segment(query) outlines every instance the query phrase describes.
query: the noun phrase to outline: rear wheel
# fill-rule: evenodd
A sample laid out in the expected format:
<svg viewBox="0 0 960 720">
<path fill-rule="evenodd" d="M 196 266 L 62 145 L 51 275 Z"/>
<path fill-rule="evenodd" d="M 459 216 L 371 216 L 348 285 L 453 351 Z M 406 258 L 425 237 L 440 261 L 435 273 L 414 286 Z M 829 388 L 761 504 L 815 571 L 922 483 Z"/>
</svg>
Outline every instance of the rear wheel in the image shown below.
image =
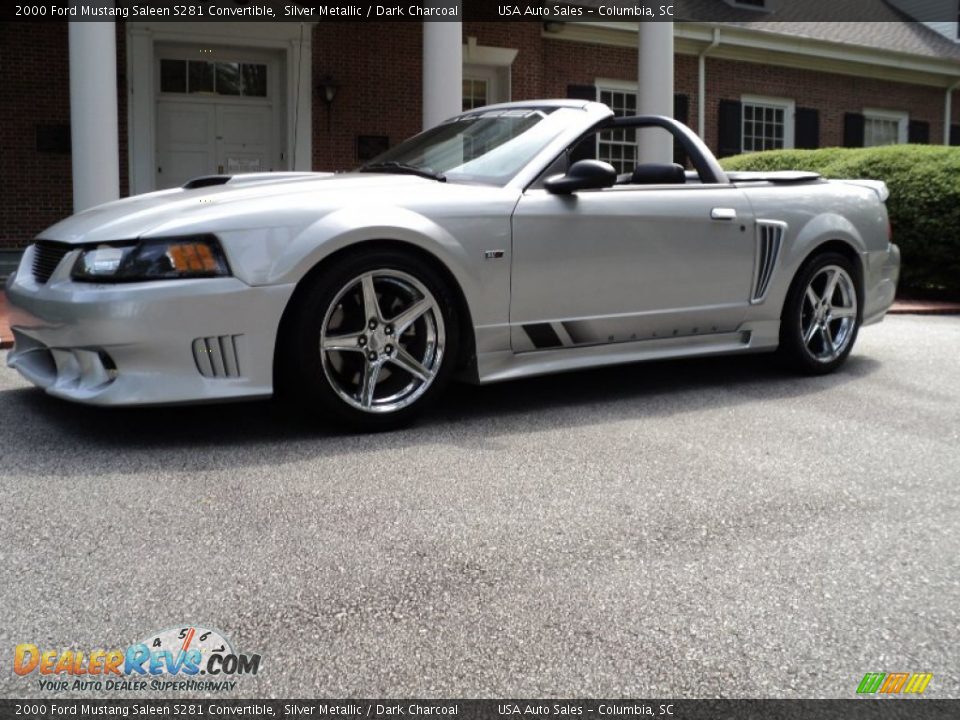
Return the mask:
<svg viewBox="0 0 960 720">
<path fill-rule="evenodd" d="M 837 253 L 824 253 L 813 258 L 799 271 L 789 292 L 781 320 L 780 341 L 780 354 L 793 368 L 808 374 L 825 374 L 833 371 L 843 364 L 853 347 L 860 325 L 860 299 L 853 266 L 847 258 Z"/>
<path fill-rule="evenodd" d="M 387 429 L 406 424 L 425 408 L 449 380 L 456 359 L 458 331 L 454 300 L 445 284 L 431 267 L 417 259 L 394 251 L 381 251 L 349 257 L 318 274 L 298 299 L 290 322 L 285 324 L 278 385 L 312 412 L 367 430 Z"/>
</svg>

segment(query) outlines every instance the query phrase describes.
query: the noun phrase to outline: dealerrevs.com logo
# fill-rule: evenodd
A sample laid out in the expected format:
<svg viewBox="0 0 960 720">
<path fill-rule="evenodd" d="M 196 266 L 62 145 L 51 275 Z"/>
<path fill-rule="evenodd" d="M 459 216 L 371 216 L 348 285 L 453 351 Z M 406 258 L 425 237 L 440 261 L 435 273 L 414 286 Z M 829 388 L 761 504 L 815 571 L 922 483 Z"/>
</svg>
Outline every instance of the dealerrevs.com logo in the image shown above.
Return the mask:
<svg viewBox="0 0 960 720">
<path fill-rule="evenodd" d="M 21 677 L 37 678 L 38 689 L 45 691 L 209 691 L 216 692 L 234 690 L 239 676 L 256 675 L 260 669 L 261 655 L 237 653 L 228 639 L 216 630 L 190 625 L 157 632 L 125 649 L 59 650 L 42 648 L 34 644 L 22 643 L 15 646 L 13 671 Z"/>
</svg>

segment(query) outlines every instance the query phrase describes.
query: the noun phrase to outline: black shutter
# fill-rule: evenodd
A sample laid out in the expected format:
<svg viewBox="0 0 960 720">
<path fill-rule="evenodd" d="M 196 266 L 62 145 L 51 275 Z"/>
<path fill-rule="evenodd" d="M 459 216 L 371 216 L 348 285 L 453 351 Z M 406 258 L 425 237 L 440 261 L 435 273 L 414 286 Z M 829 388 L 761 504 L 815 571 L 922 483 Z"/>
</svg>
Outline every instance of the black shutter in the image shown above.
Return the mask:
<svg viewBox="0 0 960 720">
<path fill-rule="evenodd" d="M 597 91 L 595 85 L 574 85 L 572 84 L 567 86 L 567 98 L 594 101 L 597 99 Z"/>
<path fill-rule="evenodd" d="M 66 154 L 71 154 L 71 132 L 69 123 L 60 125 L 36 125 L 36 148 L 37 152 Z"/>
<path fill-rule="evenodd" d="M 676 93 L 674 95 L 673 114 L 675 119 L 689 126 L 689 97 L 685 94 Z"/>
<path fill-rule="evenodd" d="M 809 108 L 797 108 L 795 112 L 795 130 L 794 147 L 802 149 L 814 149 L 819 148 L 819 115 L 818 110 Z"/>
<path fill-rule="evenodd" d="M 864 134 L 865 120 L 863 114 L 847 113 L 844 116 L 843 147 L 864 147 Z"/>
<path fill-rule="evenodd" d="M 674 100 L 673 115 L 675 119 L 684 124 L 689 126 L 689 98 L 686 94 L 675 93 Z M 675 163 L 686 166 L 687 160 L 686 152 L 678 141 L 674 140 L 673 145 L 673 159 Z"/>
<path fill-rule="evenodd" d="M 718 156 L 723 157 L 739 154 L 742 150 L 741 142 L 742 136 L 742 106 L 739 101 L 731 100 L 720 100 L 719 105 L 718 130 Z"/>
<path fill-rule="evenodd" d="M 950 127 L 949 140 L 949 144 L 952 146 L 956 146 L 960 145 L 960 124 L 952 124 Z"/>
<path fill-rule="evenodd" d="M 908 126 L 908 142 L 918 144 L 930 144 L 930 126 L 929 122 L 910 120 Z"/>
</svg>

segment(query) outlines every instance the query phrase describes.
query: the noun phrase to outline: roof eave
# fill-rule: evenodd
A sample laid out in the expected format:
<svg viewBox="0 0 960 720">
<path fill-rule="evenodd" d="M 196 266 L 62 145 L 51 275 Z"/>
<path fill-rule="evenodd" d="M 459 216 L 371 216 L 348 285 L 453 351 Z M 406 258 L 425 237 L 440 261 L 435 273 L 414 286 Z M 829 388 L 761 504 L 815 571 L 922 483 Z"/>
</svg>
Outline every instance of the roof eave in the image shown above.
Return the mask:
<svg viewBox="0 0 960 720">
<path fill-rule="evenodd" d="M 711 57 L 784 66 L 909 83 L 948 87 L 960 79 L 960 60 L 929 57 L 901 51 L 857 45 L 720 23 L 698 22 L 676 22 L 675 27 L 675 50 L 682 54 L 698 54 L 712 42 L 714 28 L 721 28 L 721 44 L 710 52 Z M 633 47 L 637 44 L 638 23 L 619 22 L 603 23 L 568 22 L 557 32 L 545 32 L 543 36 L 556 39 Z"/>
</svg>

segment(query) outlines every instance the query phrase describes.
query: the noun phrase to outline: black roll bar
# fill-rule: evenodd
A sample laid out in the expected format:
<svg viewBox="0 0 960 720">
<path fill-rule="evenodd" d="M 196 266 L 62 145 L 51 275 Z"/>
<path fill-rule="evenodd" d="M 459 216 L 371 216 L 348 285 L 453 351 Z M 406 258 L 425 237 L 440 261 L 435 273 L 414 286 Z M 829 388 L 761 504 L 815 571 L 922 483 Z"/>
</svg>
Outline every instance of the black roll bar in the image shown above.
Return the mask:
<svg viewBox="0 0 960 720">
<path fill-rule="evenodd" d="M 659 127 L 667 130 L 684 149 L 689 157 L 694 167 L 699 173 L 702 183 L 729 184 L 730 182 L 726 174 L 712 153 L 698 136 L 687 126 L 672 118 L 664 116 L 646 115 L 645 116 L 619 117 L 609 120 L 605 127 L 628 128 Z"/>
</svg>

